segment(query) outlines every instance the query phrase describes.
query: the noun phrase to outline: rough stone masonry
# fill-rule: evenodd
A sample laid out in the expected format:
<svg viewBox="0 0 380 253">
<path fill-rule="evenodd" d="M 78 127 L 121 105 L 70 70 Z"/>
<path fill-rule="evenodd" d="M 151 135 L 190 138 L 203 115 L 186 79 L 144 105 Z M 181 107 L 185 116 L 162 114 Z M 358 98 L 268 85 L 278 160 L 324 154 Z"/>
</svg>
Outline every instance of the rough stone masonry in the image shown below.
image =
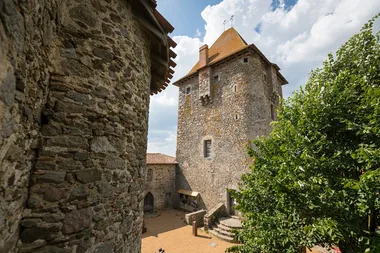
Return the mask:
<svg viewBox="0 0 380 253">
<path fill-rule="evenodd" d="M 0 252 L 78 253 L 83 252 L 140 252 L 145 165 L 149 95 L 164 89 L 173 72 L 169 67 L 174 64 L 170 58 L 176 55 L 169 50 L 173 43 L 166 35 L 173 27 L 155 10 L 155 1 L 149 0 L 130 1 L 124 0 L 0 0 Z"/>
<path fill-rule="evenodd" d="M 177 144 L 177 152 L 178 172 L 176 176 L 176 188 L 195 191 L 200 193 L 199 209 L 211 210 L 218 207 L 223 202 L 232 216 L 237 214 L 233 208 L 235 204 L 233 198 L 229 195 L 229 190 L 237 190 L 241 181 L 241 175 L 247 172 L 252 161 L 246 153 L 246 145 L 251 145 L 250 141 L 261 136 L 265 136 L 271 132 L 270 122 L 276 119 L 275 110 L 279 103 L 279 99 L 282 95 L 282 85 L 287 83 L 286 79 L 282 76 L 277 65 L 270 62 L 259 50 L 254 44 L 248 45 L 233 27 L 223 32 L 209 50 L 207 45 L 201 46 L 199 54 L 199 61 L 187 75 L 173 84 L 179 86 L 179 98 Z M 209 155 L 206 154 L 207 148 L 206 142 L 210 143 Z"/>
</svg>

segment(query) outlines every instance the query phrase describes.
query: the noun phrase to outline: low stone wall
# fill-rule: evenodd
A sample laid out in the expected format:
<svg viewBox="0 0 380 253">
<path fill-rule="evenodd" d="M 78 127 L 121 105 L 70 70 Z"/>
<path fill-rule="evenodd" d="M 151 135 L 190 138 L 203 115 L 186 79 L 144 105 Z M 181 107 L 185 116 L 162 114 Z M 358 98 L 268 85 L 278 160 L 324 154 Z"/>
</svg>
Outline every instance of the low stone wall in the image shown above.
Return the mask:
<svg viewBox="0 0 380 253">
<path fill-rule="evenodd" d="M 199 210 L 185 215 L 185 219 L 187 223 L 187 224 L 192 225 L 193 221 L 196 221 L 198 227 L 202 227 L 204 224 L 204 217 L 206 213 L 206 210 Z"/>
<path fill-rule="evenodd" d="M 205 231 L 209 231 L 208 230 L 212 225 L 213 222 L 219 217 L 224 217 L 229 215 L 226 206 L 223 204 L 225 203 L 220 203 L 218 204 L 204 215 L 204 227 Z"/>
</svg>

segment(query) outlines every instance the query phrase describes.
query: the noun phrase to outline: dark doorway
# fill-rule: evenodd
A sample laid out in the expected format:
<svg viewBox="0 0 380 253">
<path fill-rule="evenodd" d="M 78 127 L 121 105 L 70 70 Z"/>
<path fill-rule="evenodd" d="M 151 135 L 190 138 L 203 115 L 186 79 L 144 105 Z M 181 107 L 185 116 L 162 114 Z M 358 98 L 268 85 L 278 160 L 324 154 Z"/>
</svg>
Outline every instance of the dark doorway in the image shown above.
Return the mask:
<svg viewBox="0 0 380 253">
<path fill-rule="evenodd" d="M 154 211 L 154 200 L 153 196 L 151 192 L 148 192 L 145 197 L 144 200 L 144 213 L 150 213 Z"/>
<path fill-rule="evenodd" d="M 166 193 L 165 196 L 165 208 L 167 208 L 171 207 L 171 193 Z"/>
<path fill-rule="evenodd" d="M 229 211 L 230 215 L 237 216 L 239 215 L 237 210 L 235 210 L 235 206 L 237 205 L 236 199 L 234 199 L 231 195 L 229 191 L 234 191 L 232 190 L 228 190 L 228 201 Z"/>
</svg>

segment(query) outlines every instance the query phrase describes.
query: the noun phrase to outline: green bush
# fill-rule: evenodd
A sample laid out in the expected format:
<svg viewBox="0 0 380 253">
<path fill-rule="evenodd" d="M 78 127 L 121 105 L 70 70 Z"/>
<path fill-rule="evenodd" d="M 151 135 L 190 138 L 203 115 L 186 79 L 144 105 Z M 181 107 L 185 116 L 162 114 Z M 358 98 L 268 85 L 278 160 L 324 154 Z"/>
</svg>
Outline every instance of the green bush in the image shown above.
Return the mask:
<svg viewBox="0 0 380 253">
<path fill-rule="evenodd" d="M 379 212 L 380 208 L 380 38 L 379 33 L 374 34 L 372 30 L 374 21 L 380 14 L 364 25 L 359 34 L 349 39 L 337 52 L 335 58 L 330 54 L 322 67 L 312 72 L 307 84 L 281 105 L 278 112 L 278 121 L 273 123 L 273 130 L 267 138 L 254 141 L 254 148 L 249 148 L 249 154 L 255 159 L 250 172 L 244 175 L 242 187 L 236 194 L 238 204 L 237 209 L 244 215 L 243 229 L 236 235 L 243 245 L 230 248 L 228 252 L 271 253 L 286 253 L 301 252 L 302 246 L 312 247 L 317 244 L 338 245 L 343 253 L 380 252 Z"/>
</svg>

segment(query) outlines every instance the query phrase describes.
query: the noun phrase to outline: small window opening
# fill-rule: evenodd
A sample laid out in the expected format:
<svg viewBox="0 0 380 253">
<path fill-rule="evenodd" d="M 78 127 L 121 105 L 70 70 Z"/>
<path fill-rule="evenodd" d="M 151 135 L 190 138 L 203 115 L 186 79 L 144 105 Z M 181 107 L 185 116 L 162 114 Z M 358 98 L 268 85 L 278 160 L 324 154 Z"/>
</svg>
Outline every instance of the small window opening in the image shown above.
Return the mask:
<svg viewBox="0 0 380 253">
<path fill-rule="evenodd" d="M 271 119 L 274 120 L 275 120 L 275 109 L 273 104 L 271 104 Z"/>
<path fill-rule="evenodd" d="M 214 83 L 217 83 L 219 80 L 219 75 L 215 75 L 214 78 Z"/>
<path fill-rule="evenodd" d="M 243 57 L 243 62 L 246 63 L 248 63 L 248 58 L 246 56 L 244 59 Z"/>
<path fill-rule="evenodd" d="M 265 83 L 267 82 L 267 76 L 264 72 L 263 78 Z"/>
<path fill-rule="evenodd" d="M 204 143 L 204 157 L 206 158 L 210 158 L 211 156 L 211 144 L 212 144 L 211 140 L 205 140 Z"/>
<path fill-rule="evenodd" d="M 190 94 L 191 93 L 191 89 L 192 88 L 188 87 L 186 89 L 186 94 Z"/>
<path fill-rule="evenodd" d="M 237 92 L 237 87 L 236 84 L 233 88 L 234 92 Z"/>
<path fill-rule="evenodd" d="M 239 117 L 236 113 L 235 118 L 236 121 L 237 119 L 238 121 Z"/>
<path fill-rule="evenodd" d="M 47 125 L 49 122 L 48 117 L 44 114 L 42 112 L 40 121 L 41 127 L 43 125 Z"/>
<path fill-rule="evenodd" d="M 153 177 L 153 173 L 152 169 L 148 169 L 147 174 L 147 180 L 148 182 L 152 181 Z"/>
</svg>

